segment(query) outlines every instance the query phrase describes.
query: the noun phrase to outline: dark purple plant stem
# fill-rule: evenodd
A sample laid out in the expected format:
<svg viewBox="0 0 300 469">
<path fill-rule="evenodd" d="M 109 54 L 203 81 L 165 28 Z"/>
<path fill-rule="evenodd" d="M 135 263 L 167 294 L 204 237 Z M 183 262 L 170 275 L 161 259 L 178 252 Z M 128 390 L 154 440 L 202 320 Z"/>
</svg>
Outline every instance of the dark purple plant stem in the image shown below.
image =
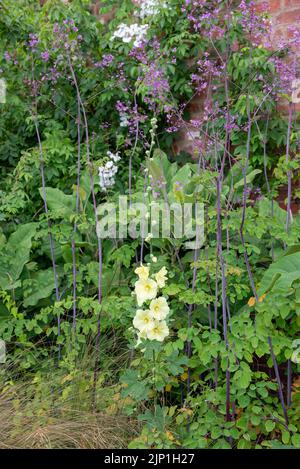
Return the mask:
<svg viewBox="0 0 300 469">
<path fill-rule="evenodd" d="M 219 266 L 218 259 L 216 259 L 216 263 L 215 292 L 214 313 L 214 330 L 217 331 L 218 327 L 218 297 L 219 293 L 218 288 L 218 280 L 219 282 L 218 274 Z M 214 378 L 214 388 L 216 389 L 218 385 L 218 358 L 216 357 L 214 361 L 215 365 Z"/>
<path fill-rule="evenodd" d="M 217 178 L 217 255 L 220 262 L 221 272 L 221 287 L 222 307 L 223 329 L 223 334 L 226 348 L 227 352 L 229 347 L 228 341 L 227 320 L 227 310 L 226 306 L 227 304 L 226 283 L 225 266 L 222 249 L 222 234 L 221 211 L 221 185 L 222 185 L 220 177 L 222 173 L 220 173 Z M 230 377 L 229 368 L 227 365 L 226 376 L 226 421 L 231 421 L 230 402 Z"/>
<path fill-rule="evenodd" d="M 90 179 L 91 189 L 95 220 L 95 227 L 97 228 L 98 221 L 97 204 L 95 194 L 93 171 L 93 167 L 90 156 L 90 150 L 89 131 L 87 118 L 85 108 L 81 96 L 76 76 L 70 57 L 68 55 L 68 62 L 74 85 L 76 89 L 78 99 L 82 110 L 86 141 L 86 156 Z M 92 395 L 92 405 L 95 410 L 96 406 L 96 389 L 99 365 L 99 354 L 101 330 L 101 307 L 99 310 L 97 324 L 97 331 L 95 347 L 95 358 L 94 373 Z M 102 245 L 101 238 L 97 237 L 98 264 L 99 268 L 98 281 L 98 301 L 101 306 L 102 300 L 102 272 L 103 268 L 102 251 Z"/>
<path fill-rule="evenodd" d="M 291 403 L 291 399 L 292 381 L 292 374 L 291 363 L 291 359 L 287 360 L 287 407 L 290 407 Z"/>
<path fill-rule="evenodd" d="M 291 207 L 292 185 L 292 173 L 289 168 L 287 172 L 288 182 L 287 207 L 286 224 L 286 232 L 288 233 L 290 228 L 291 218 Z M 289 101 L 289 108 L 288 127 L 287 131 L 286 152 L 286 157 L 285 161 L 288 166 L 290 159 L 290 142 L 292 125 L 293 109 L 293 103 Z M 290 359 L 288 359 L 287 362 L 287 407 L 290 407 L 291 402 L 291 398 L 292 386 L 291 387 L 292 379 L 292 371 Z M 286 243 L 285 246 L 286 249 Z"/>
<path fill-rule="evenodd" d="M 252 124 L 252 120 L 250 110 L 249 98 L 248 96 L 247 103 L 248 127 L 247 139 L 246 150 L 246 160 L 242 170 L 243 174 L 244 185 L 243 190 L 243 199 L 242 218 L 240 226 L 240 237 L 242 244 L 244 252 L 244 256 L 245 264 L 247 269 L 248 275 L 253 293 L 258 302 L 258 297 L 255 285 L 251 268 L 248 256 L 245 245 L 244 236 L 243 231 L 246 217 L 247 195 L 247 172 L 249 164 L 250 150 L 251 134 Z"/>
<path fill-rule="evenodd" d="M 288 233 L 289 231 L 291 219 L 291 206 L 292 184 L 292 173 L 290 169 L 288 169 L 287 174 L 288 184 L 287 205 L 286 226 L 286 232 Z M 293 109 L 293 103 L 289 102 L 289 107 L 288 128 L 287 131 L 286 152 L 286 156 L 285 161 L 287 165 L 289 164 L 290 160 L 290 142 L 292 125 Z"/>
<path fill-rule="evenodd" d="M 51 230 L 51 223 L 48 216 L 48 207 L 46 195 L 46 189 L 44 167 L 44 163 L 43 152 L 39 130 L 37 119 L 37 113 L 34 114 L 34 120 L 39 149 L 40 157 L 40 168 L 42 183 L 42 189 L 44 204 L 44 209 L 47 219 L 49 240 L 52 265 L 54 278 L 55 288 L 55 294 L 56 302 L 59 302 L 60 298 L 59 291 L 57 273 L 55 255 L 54 244 L 52 235 Z M 60 315 L 58 314 L 57 322 L 58 328 L 57 336 L 60 337 Z M 61 347 L 59 344 L 58 349 L 58 357 L 60 361 L 61 355 Z"/>
<path fill-rule="evenodd" d="M 196 263 L 198 259 L 199 252 L 198 248 L 194 250 L 194 255 L 193 259 L 194 263 L 193 271 L 192 284 L 192 291 L 194 294 L 196 282 L 197 276 L 197 270 Z M 194 306 L 193 304 L 190 304 L 188 310 L 188 322 L 187 329 L 190 330 L 192 326 L 192 314 Z M 188 368 L 187 389 L 187 393 L 191 392 L 190 391 L 191 375 L 191 371 L 189 366 Z M 187 354 L 188 358 L 191 358 L 192 350 L 192 345 L 190 340 L 188 340 L 187 343 Z M 196 237 L 196 246 L 198 241 L 197 236 Z"/>
<path fill-rule="evenodd" d="M 80 186 L 81 152 L 81 137 L 80 133 L 81 127 L 81 106 L 80 101 L 77 93 L 77 174 L 76 197 L 76 218 L 79 214 L 80 190 Z M 77 219 L 75 218 L 73 230 L 72 247 L 72 262 L 73 284 L 73 326 L 74 330 L 76 329 L 77 301 L 77 280 L 76 257 L 76 252 L 75 239 L 77 228 Z"/>
<path fill-rule="evenodd" d="M 281 404 L 286 425 L 288 425 L 288 417 L 286 408 L 284 400 L 282 387 L 278 366 L 275 355 L 273 350 L 272 341 L 270 336 L 268 336 L 268 341 L 270 349 L 270 351 L 273 363 L 275 373 L 278 386 L 279 399 L 280 399 Z"/>
<path fill-rule="evenodd" d="M 40 169 L 42 184 L 42 190 L 44 205 L 44 209 L 47 221 L 50 250 L 51 259 L 54 279 L 55 289 L 55 294 L 56 302 L 59 302 L 60 298 L 58 283 L 58 279 L 56 265 L 54 244 L 52 235 L 51 230 L 51 223 L 48 214 L 48 207 L 46 193 L 46 187 L 45 176 L 43 151 L 40 134 L 38 122 L 38 113 L 37 96 L 37 92 L 35 84 L 34 69 L 34 62 L 32 58 L 32 74 L 34 86 L 34 103 L 33 118 L 38 142 L 40 161 Z M 60 319 L 60 315 L 58 312 L 57 323 L 58 330 L 57 333 L 57 337 L 60 337 L 60 332 L 61 326 Z M 58 345 L 58 359 L 60 362 L 61 354 L 61 345 Z"/>
<path fill-rule="evenodd" d="M 131 206 L 132 185 L 132 160 L 135 153 L 138 141 L 139 129 L 139 121 L 137 115 L 136 117 L 135 140 L 133 149 L 131 153 L 130 152 L 129 163 L 129 171 L 128 182 L 129 202 L 129 206 Z M 137 110 L 136 91 L 134 97 L 134 105 L 135 113 Z"/>
<path fill-rule="evenodd" d="M 244 249 L 244 256 L 248 274 L 253 293 L 257 302 L 258 300 L 258 296 L 256 288 L 254 282 L 251 268 L 247 253 L 245 249 L 244 239 L 243 234 L 243 229 L 245 221 L 246 212 L 247 194 L 247 181 L 246 179 L 250 153 L 250 145 L 251 133 L 252 121 L 250 113 L 249 104 L 249 100 L 247 104 L 248 124 L 248 132 L 246 152 L 246 162 L 243 168 L 244 183 L 243 198 L 243 205 L 242 220 L 240 228 L 240 235 L 241 239 Z M 283 398 L 282 387 L 277 363 L 276 358 L 273 351 L 271 338 L 268 336 L 268 340 L 276 377 L 278 386 L 279 397 L 281 402 L 283 413 L 287 420 L 287 414 Z"/>
<path fill-rule="evenodd" d="M 142 222 L 141 231 L 142 231 L 141 235 L 141 239 L 140 258 L 140 264 L 144 263 L 143 262 L 144 252 L 144 242 L 145 244 L 144 235 L 144 220 Z M 144 177 L 143 196 L 143 203 L 145 203 L 145 199 L 147 183 L 147 174 L 146 172 Z"/>
<path fill-rule="evenodd" d="M 222 213 L 221 200 L 222 186 L 224 175 L 224 169 L 227 152 L 230 145 L 230 134 L 229 130 L 230 118 L 230 102 L 229 91 L 228 72 L 227 68 L 230 49 L 227 36 L 226 57 L 224 61 L 224 80 L 226 103 L 226 129 L 223 155 L 216 182 L 217 208 L 217 256 L 219 260 L 221 269 L 221 288 L 222 308 L 223 330 L 223 334 L 225 343 L 226 351 L 229 351 L 227 323 L 227 286 L 225 270 L 225 264 L 222 245 Z M 230 382 L 229 361 L 228 357 L 226 372 L 226 421 L 231 421 L 230 400 Z M 228 2 L 227 4 L 227 13 L 228 11 Z"/>
<path fill-rule="evenodd" d="M 267 136 L 269 125 L 269 115 L 268 113 L 266 124 L 265 133 L 263 139 L 263 147 L 264 167 L 264 175 L 266 183 L 268 195 L 271 200 L 271 216 L 273 219 L 274 213 L 274 200 L 272 195 L 268 176 L 267 171 Z M 274 245 L 273 240 L 272 238 L 271 245 L 271 251 L 272 261 L 274 261 Z"/>
<path fill-rule="evenodd" d="M 208 265 L 207 266 L 206 272 L 207 278 L 208 288 L 211 295 L 212 295 L 211 283 L 211 279 Z M 211 333 L 212 331 L 212 320 L 211 307 L 209 302 L 208 307 L 208 319 L 210 330 Z M 207 235 L 207 229 L 209 221 L 208 212 L 208 207 L 209 206 L 205 205 L 205 219 L 206 237 Z M 207 244 L 205 247 L 205 256 L 207 263 L 208 261 L 208 253 Z"/>
</svg>

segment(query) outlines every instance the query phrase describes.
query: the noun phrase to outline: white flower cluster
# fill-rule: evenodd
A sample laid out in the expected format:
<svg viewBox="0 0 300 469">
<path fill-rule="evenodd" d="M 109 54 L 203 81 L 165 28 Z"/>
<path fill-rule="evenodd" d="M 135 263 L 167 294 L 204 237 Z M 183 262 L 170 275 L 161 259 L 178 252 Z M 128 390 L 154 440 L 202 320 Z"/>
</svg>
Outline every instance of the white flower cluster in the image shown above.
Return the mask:
<svg viewBox="0 0 300 469">
<path fill-rule="evenodd" d="M 169 329 L 167 325 L 166 320 L 170 310 L 166 298 L 163 296 L 157 296 L 159 288 L 163 288 L 167 279 L 167 269 L 164 267 L 154 275 L 155 280 L 149 277 L 150 272 L 150 268 L 142 265 L 135 269 L 135 273 L 139 276 L 139 280 L 135 284 L 135 292 L 137 299 L 138 306 L 142 306 L 146 302 L 150 300 L 149 309 L 138 309 L 133 320 L 133 325 L 138 331 L 138 343 L 143 339 L 156 340 L 162 342 L 169 334 Z"/>
<path fill-rule="evenodd" d="M 120 115 L 120 126 L 123 127 L 128 127 L 129 123 L 128 114 L 123 113 L 121 114 Z"/>
<path fill-rule="evenodd" d="M 159 12 L 160 8 L 166 8 L 167 6 L 166 2 L 165 1 L 157 0 L 143 0 L 140 7 L 139 16 L 143 19 L 148 16 L 152 16 L 158 14 Z"/>
<path fill-rule="evenodd" d="M 128 43 L 134 40 L 134 46 L 139 47 L 145 38 L 148 30 L 149 26 L 148 24 L 140 25 L 136 23 L 129 25 L 122 23 L 118 27 L 111 37 L 111 41 L 117 38 L 121 39 L 124 43 Z"/>
<path fill-rule="evenodd" d="M 118 170 L 118 166 L 116 164 L 121 158 L 120 159 L 119 153 L 113 154 L 112 152 L 108 151 L 107 153 L 108 159 L 104 165 L 99 167 L 99 182 L 100 186 L 103 191 L 104 191 L 108 190 L 106 189 L 113 186 L 115 182 L 115 176 Z"/>
</svg>

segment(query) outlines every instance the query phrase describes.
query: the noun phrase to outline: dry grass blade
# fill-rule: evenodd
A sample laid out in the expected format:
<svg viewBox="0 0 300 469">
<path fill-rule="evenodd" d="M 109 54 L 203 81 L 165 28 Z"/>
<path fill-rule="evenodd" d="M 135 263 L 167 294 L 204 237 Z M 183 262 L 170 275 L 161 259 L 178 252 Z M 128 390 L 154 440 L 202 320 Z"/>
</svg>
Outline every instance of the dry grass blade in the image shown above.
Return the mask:
<svg viewBox="0 0 300 469">
<path fill-rule="evenodd" d="M 10 448 L 43 449 L 65 448 L 86 449 L 126 448 L 132 435 L 133 422 L 121 415 L 109 415 L 103 412 L 96 413 L 74 409 L 63 404 L 58 404 L 49 408 L 49 396 L 45 396 L 44 400 L 40 401 L 38 407 L 25 392 L 26 384 L 11 387 L 0 395 L 0 449 Z M 131 433 L 129 436 L 129 428 Z"/>
</svg>

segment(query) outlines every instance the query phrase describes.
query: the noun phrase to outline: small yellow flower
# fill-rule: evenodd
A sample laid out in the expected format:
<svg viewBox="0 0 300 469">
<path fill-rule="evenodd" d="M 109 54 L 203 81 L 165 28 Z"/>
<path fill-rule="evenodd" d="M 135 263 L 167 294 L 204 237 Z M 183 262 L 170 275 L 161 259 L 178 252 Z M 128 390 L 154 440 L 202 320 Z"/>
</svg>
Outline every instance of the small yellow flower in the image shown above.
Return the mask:
<svg viewBox="0 0 300 469">
<path fill-rule="evenodd" d="M 146 338 L 146 332 L 154 327 L 154 321 L 152 313 L 148 310 L 140 310 L 140 309 L 136 311 L 136 314 L 133 320 L 133 324 L 135 328 L 139 330 L 140 334 L 139 335 L 139 340 L 143 338 Z"/>
<path fill-rule="evenodd" d="M 150 257 L 151 257 L 151 261 L 154 263 L 158 262 L 157 261 L 157 257 L 151 254 Z"/>
<path fill-rule="evenodd" d="M 134 272 L 138 275 L 140 279 L 145 280 L 147 280 L 149 276 L 149 268 L 145 266 L 141 265 L 141 266 L 136 268 Z"/>
<path fill-rule="evenodd" d="M 264 294 L 260 297 L 258 301 L 261 303 L 262 302 L 263 302 L 266 296 L 266 293 Z"/>
<path fill-rule="evenodd" d="M 182 373 L 180 376 L 182 381 L 186 381 L 188 378 L 188 373 L 186 372 Z"/>
<path fill-rule="evenodd" d="M 255 305 L 256 301 L 255 297 L 250 297 L 250 299 L 248 301 L 248 305 L 249 307 L 253 307 Z"/>
<path fill-rule="evenodd" d="M 159 272 L 155 274 L 155 278 L 158 285 L 161 288 L 165 286 L 165 282 L 167 279 L 167 271 L 166 267 L 162 267 Z"/>
<path fill-rule="evenodd" d="M 165 387 L 165 391 L 168 392 L 170 392 L 172 388 L 173 387 L 169 384 L 168 383 Z"/>
<path fill-rule="evenodd" d="M 157 293 L 157 285 L 155 281 L 149 278 L 145 280 L 139 279 L 135 284 L 135 294 L 136 292 L 138 306 L 142 306 L 142 305 L 145 301 L 154 299 L 156 297 Z"/>
<path fill-rule="evenodd" d="M 170 311 L 166 298 L 161 296 L 161 297 L 155 299 L 151 301 L 150 306 L 150 311 L 152 312 L 154 319 L 159 320 L 161 320 L 165 319 L 169 312 Z"/>
<path fill-rule="evenodd" d="M 165 321 L 156 321 L 155 320 L 154 325 L 151 329 L 147 331 L 147 338 L 150 340 L 156 340 L 160 342 L 162 342 L 169 334 L 169 329 Z"/>
</svg>

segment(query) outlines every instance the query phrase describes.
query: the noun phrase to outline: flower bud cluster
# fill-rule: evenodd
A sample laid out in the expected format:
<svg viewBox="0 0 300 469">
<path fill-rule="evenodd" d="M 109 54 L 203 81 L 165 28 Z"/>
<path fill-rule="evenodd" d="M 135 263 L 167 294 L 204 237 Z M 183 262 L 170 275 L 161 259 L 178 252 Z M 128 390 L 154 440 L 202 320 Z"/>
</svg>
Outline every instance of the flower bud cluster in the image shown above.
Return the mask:
<svg viewBox="0 0 300 469">
<path fill-rule="evenodd" d="M 149 26 L 148 24 L 140 25 L 136 23 L 129 25 L 124 24 L 126 23 L 121 23 L 112 35 L 111 40 L 117 38 L 121 39 L 125 43 L 129 43 L 134 41 L 133 46 L 137 47 L 141 46 L 146 36 Z"/>
<path fill-rule="evenodd" d="M 99 183 L 102 190 L 106 192 L 107 188 L 112 187 L 115 183 L 115 175 L 117 174 L 118 168 L 117 164 L 116 163 L 121 159 L 118 152 L 114 154 L 108 150 L 107 155 L 108 158 L 104 165 L 99 167 Z"/>
<path fill-rule="evenodd" d="M 143 19 L 147 17 L 148 16 L 153 16 L 159 13 L 160 9 L 165 7 L 166 9 L 167 5 L 165 1 L 157 0 L 143 0 L 141 4 L 139 14 L 138 12 L 139 17 Z"/>
</svg>

